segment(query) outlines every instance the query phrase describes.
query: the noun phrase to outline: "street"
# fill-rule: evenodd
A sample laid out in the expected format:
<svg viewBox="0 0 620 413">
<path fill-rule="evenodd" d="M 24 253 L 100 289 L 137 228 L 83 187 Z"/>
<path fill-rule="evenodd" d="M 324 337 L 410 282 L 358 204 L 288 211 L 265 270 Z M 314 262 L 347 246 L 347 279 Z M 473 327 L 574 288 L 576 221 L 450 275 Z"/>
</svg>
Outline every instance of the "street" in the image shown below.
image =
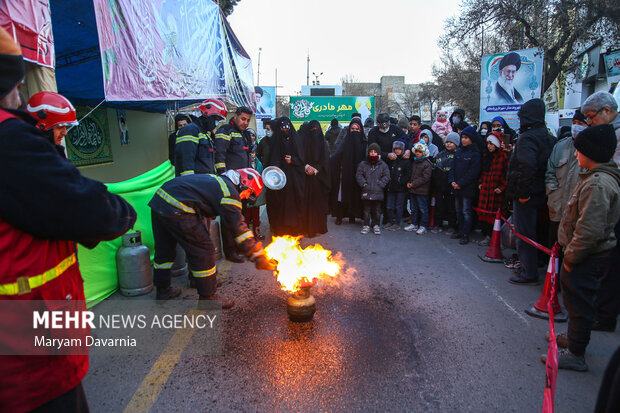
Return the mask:
<svg viewBox="0 0 620 413">
<path fill-rule="evenodd" d="M 484 263 L 477 256 L 487 250 L 472 243 L 462 246 L 442 233 L 419 236 L 403 231 L 360 235 L 361 224 L 336 226 L 329 217 L 329 233 L 311 240 L 302 240 L 303 247 L 316 242 L 342 255 L 349 270 L 333 283 L 312 288 L 318 306 L 313 322 L 296 324 L 288 320 L 286 310 L 287 293 L 283 292 L 270 272 L 255 270 L 252 264 L 217 263 L 224 282 L 221 293 L 237 302 L 231 310 L 224 311 L 222 356 L 161 357 L 91 356 L 89 372 L 83 383 L 92 412 L 143 411 L 406 411 L 541 412 L 546 369 L 538 358 L 548 350 L 544 336 L 549 321 L 529 317 L 523 311 L 537 300 L 543 286 L 515 286 L 506 282 L 511 272 L 501 264 Z M 592 412 L 607 361 L 620 342 L 620 333 L 593 332 L 586 356 L 590 372 L 559 371 L 555 401 L 557 412 Z M 184 299 L 193 299 L 197 294 L 187 286 L 187 279 L 173 280 L 184 287 Z M 566 323 L 556 325 L 557 332 L 565 332 Z"/>
</svg>

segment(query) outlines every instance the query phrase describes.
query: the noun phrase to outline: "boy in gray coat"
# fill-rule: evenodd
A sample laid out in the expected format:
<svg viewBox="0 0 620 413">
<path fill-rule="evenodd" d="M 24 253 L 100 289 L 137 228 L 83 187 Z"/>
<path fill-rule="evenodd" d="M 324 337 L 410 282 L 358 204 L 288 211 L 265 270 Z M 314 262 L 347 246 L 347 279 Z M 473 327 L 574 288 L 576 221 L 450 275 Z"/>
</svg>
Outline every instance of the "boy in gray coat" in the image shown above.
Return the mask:
<svg viewBox="0 0 620 413">
<path fill-rule="evenodd" d="M 368 234 L 372 223 L 374 232 L 377 236 L 381 234 L 380 225 L 380 214 L 381 204 L 384 198 L 384 189 L 390 181 L 390 174 L 388 166 L 384 161 L 380 159 L 380 148 L 378 144 L 373 143 L 369 145 L 367 159 L 359 164 L 356 174 L 356 179 L 362 190 L 361 196 L 363 205 L 363 227 L 360 234 Z"/>
</svg>

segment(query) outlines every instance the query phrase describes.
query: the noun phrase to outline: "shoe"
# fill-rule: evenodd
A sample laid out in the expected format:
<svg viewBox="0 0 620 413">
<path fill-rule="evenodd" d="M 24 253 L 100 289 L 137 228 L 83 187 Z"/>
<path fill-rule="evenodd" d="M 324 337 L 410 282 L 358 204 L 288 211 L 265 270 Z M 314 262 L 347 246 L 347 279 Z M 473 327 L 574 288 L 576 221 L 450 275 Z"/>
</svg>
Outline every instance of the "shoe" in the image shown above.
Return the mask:
<svg viewBox="0 0 620 413">
<path fill-rule="evenodd" d="M 463 234 L 462 234 L 458 232 L 454 232 L 451 236 L 450 234 L 450 239 L 459 239 L 463 237 Z"/>
<path fill-rule="evenodd" d="M 564 369 L 584 372 L 588 370 L 588 366 L 585 361 L 585 357 L 576 355 L 572 353 L 567 349 L 560 349 L 558 352 L 558 369 Z M 541 357 L 541 361 L 546 364 L 547 358 L 547 354 L 543 354 Z"/>
<path fill-rule="evenodd" d="M 489 236 L 485 236 L 485 238 L 477 243 L 479 244 L 477 245 L 482 246 L 488 246 L 490 245 L 491 237 Z"/>
<path fill-rule="evenodd" d="M 466 235 L 464 235 L 460 238 L 459 243 L 461 245 L 465 245 L 469 243 L 469 237 Z"/>
<path fill-rule="evenodd" d="M 440 233 L 443 231 L 442 227 L 435 227 L 431 229 L 431 232 L 435 234 Z"/>
<path fill-rule="evenodd" d="M 426 233 L 427 231 L 425 227 L 424 226 L 420 226 L 418 230 L 416 232 L 417 235 L 422 235 Z"/>
<path fill-rule="evenodd" d="M 389 223 L 386 224 L 382 227 L 387 230 L 388 230 L 395 224 Z"/>
<path fill-rule="evenodd" d="M 375 225 L 373 228 L 374 234 L 377 235 L 381 235 L 381 230 L 379 225 Z"/>
<path fill-rule="evenodd" d="M 226 260 L 235 263 L 241 263 L 245 262 L 245 258 L 242 256 L 235 252 L 231 252 L 229 253 L 225 253 Z"/>
<path fill-rule="evenodd" d="M 408 232 L 415 231 L 418 229 L 418 226 L 413 224 L 409 224 L 403 229 Z"/>
<path fill-rule="evenodd" d="M 229 309 L 233 307 L 234 305 L 234 301 L 228 299 L 216 293 L 213 294 L 209 296 L 204 296 L 200 295 L 199 297 L 199 301 L 201 300 L 216 301 L 220 303 L 221 303 L 222 309 Z"/>
<path fill-rule="evenodd" d="M 180 295 L 182 292 L 181 288 L 174 286 L 167 286 L 169 287 L 165 287 L 161 288 L 159 286 L 156 291 L 156 300 L 168 300 L 176 297 Z"/>
<path fill-rule="evenodd" d="M 568 348 L 568 339 L 566 334 L 562 333 L 556 335 L 556 342 L 558 347 L 563 348 Z M 550 335 L 548 331 L 547 331 L 545 335 L 546 340 L 549 341 L 550 339 Z"/>
<path fill-rule="evenodd" d="M 517 285 L 523 285 L 534 286 L 539 285 L 539 281 L 538 278 L 525 278 L 520 275 L 513 275 L 509 280 L 510 283 Z"/>
<path fill-rule="evenodd" d="M 616 322 L 615 320 L 611 321 L 606 321 L 596 320 L 593 325 L 591 329 L 595 331 L 614 332 L 616 328 Z"/>
<path fill-rule="evenodd" d="M 391 231 L 397 231 L 401 230 L 401 226 L 399 225 L 394 224 L 389 228 L 387 228 Z"/>
<path fill-rule="evenodd" d="M 343 219 L 337 218 L 335 222 L 336 225 L 340 225 L 342 224 L 342 220 Z"/>
<path fill-rule="evenodd" d="M 364 235 L 369 233 L 370 231 L 370 227 L 366 225 L 365 225 L 360 232 L 362 233 L 360 234 L 364 234 Z"/>
<path fill-rule="evenodd" d="M 517 268 L 520 268 L 520 262 L 519 262 L 517 254 L 513 254 L 511 257 L 504 260 L 504 264 L 506 268 L 513 269 L 515 268 L 515 265 L 518 261 L 519 263 L 519 267 Z"/>
</svg>

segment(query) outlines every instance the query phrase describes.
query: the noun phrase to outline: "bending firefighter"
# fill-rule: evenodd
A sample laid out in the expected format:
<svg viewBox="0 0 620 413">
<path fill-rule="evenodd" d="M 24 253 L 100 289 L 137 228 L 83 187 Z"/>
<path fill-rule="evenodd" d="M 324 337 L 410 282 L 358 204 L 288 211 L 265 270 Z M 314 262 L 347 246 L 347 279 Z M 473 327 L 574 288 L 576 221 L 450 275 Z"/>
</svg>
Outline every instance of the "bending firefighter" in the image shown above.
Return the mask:
<svg viewBox="0 0 620 413">
<path fill-rule="evenodd" d="M 241 199 L 253 203 L 263 190 L 263 183 L 260 175 L 250 168 L 236 170 L 229 170 L 220 176 L 204 174 L 189 175 L 177 177 L 165 183 L 156 193 L 149 203 L 152 211 L 152 223 L 155 247 L 154 270 L 154 282 L 157 288 L 156 300 L 165 300 L 178 296 L 182 290 L 171 285 L 171 268 L 175 258 L 177 241 L 186 252 L 189 264 L 193 274 L 200 299 L 220 301 L 224 309 L 232 307 L 235 303 L 215 293 L 217 288 L 215 257 L 215 251 L 209 232 L 208 219 L 219 215 L 223 227 L 234 233 L 235 240 L 241 252 L 254 262 L 257 269 L 274 270 L 275 266 L 267 257 L 260 242 L 257 242 L 243 220 Z"/>
</svg>

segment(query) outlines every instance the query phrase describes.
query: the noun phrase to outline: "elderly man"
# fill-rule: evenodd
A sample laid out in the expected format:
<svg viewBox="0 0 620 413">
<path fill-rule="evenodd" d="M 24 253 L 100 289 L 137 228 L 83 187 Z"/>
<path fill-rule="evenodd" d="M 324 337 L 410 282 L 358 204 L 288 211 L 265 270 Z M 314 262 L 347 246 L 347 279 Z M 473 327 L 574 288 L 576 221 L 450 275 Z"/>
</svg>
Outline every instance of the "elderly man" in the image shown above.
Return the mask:
<svg viewBox="0 0 620 413">
<path fill-rule="evenodd" d="M 617 270 L 620 265 L 620 243 L 617 243 L 611 254 L 609 267 L 602 278 L 600 287 L 595 304 L 596 310 L 596 319 L 592 329 L 600 331 L 615 331 L 617 317 L 620 311 L 620 277 Z M 620 168 L 620 117 L 618 113 L 618 103 L 610 93 L 601 91 L 593 94 L 582 104 L 582 111 L 591 126 L 610 124 L 614 127 L 617 140 L 617 144 L 613 159 Z M 617 239 L 620 240 L 620 222 L 617 222 L 614 231 Z"/>
<path fill-rule="evenodd" d="M 495 84 L 492 102 L 499 104 L 520 104 L 524 101 L 521 95 L 514 87 L 514 80 L 516 73 L 521 68 L 521 59 L 519 54 L 515 52 L 510 52 L 501 59 L 499 65 L 499 77 L 497 83 Z"/>
</svg>

